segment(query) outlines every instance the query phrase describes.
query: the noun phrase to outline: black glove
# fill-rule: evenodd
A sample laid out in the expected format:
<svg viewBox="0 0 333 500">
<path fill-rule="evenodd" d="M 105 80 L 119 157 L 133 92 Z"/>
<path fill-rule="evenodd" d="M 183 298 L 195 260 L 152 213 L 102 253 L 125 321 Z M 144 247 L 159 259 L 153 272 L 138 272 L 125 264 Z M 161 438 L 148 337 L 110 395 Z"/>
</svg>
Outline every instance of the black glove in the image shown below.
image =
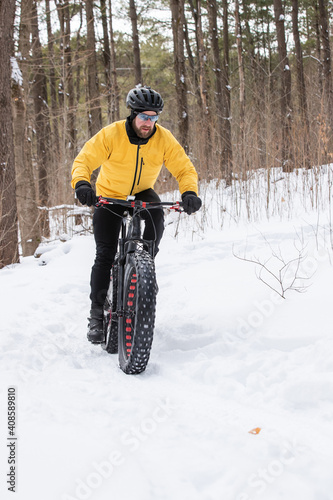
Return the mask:
<svg viewBox="0 0 333 500">
<path fill-rule="evenodd" d="M 95 192 L 92 188 L 90 183 L 86 181 L 80 181 L 76 183 L 75 187 L 75 191 L 77 199 L 79 200 L 82 205 L 92 206 L 93 205 L 97 202 L 97 198 Z"/>
<path fill-rule="evenodd" d="M 191 214 L 197 211 L 201 208 L 202 203 L 201 199 L 197 196 L 195 192 L 190 191 L 186 191 L 186 192 L 182 194 L 183 208 L 186 213 L 190 215 Z"/>
</svg>

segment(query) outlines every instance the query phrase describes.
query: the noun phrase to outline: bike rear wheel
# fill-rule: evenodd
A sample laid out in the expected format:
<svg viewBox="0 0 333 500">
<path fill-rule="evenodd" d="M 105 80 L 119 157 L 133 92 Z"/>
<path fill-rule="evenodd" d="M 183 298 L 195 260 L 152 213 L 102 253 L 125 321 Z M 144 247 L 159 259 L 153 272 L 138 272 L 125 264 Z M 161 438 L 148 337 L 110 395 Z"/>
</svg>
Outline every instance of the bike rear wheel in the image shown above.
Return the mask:
<svg viewBox="0 0 333 500">
<path fill-rule="evenodd" d="M 103 310 L 103 328 L 105 341 L 102 344 L 102 348 L 106 350 L 109 354 L 114 354 L 118 353 L 118 327 L 117 306 L 118 275 L 118 267 L 116 261 L 112 268 L 111 272 L 109 289 L 106 298 Z"/>
<path fill-rule="evenodd" d="M 124 279 L 123 301 L 124 305 L 123 310 L 123 315 L 119 320 L 119 361 L 120 367 L 126 374 L 137 374 L 143 372 L 146 368 L 149 358 L 153 339 L 155 320 L 157 286 L 156 281 L 154 261 L 152 257 L 144 250 L 137 250 L 127 255 L 127 261 L 125 266 Z"/>
</svg>

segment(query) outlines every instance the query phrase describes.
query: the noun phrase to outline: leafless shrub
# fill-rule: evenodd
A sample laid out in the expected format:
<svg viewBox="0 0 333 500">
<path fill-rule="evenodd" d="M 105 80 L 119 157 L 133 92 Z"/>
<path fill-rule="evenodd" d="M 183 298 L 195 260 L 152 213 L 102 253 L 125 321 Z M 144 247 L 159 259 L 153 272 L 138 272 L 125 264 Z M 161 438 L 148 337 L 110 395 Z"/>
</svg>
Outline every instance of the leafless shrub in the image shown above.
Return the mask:
<svg viewBox="0 0 333 500">
<path fill-rule="evenodd" d="M 271 254 L 266 258 L 261 258 L 257 256 L 250 257 L 237 255 L 233 248 L 233 254 L 236 258 L 256 265 L 256 274 L 257 278 L 284 299 L 286 298 L 286 292 L 292 290 L 301 293 L 305 292 L 309 286 L 305 284 L 312 277 L 303 273 L 303 265 L 307 258 L 306 247 L 303 242 L 300 249 L 295 243 L 296 257 L 287 260 L 282 254 L 281 249 L 277 253 L 264 236 L 265 244 L 269 247 Z"/>
</svg>

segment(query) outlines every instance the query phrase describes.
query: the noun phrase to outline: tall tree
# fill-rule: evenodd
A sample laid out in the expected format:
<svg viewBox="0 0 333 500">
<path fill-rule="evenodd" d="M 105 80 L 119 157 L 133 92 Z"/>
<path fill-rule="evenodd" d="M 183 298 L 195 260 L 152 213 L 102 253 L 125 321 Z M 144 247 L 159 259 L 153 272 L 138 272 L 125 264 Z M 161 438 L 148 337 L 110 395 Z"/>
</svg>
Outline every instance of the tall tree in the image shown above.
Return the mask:
<svg viewBox="0 0 333 500">
<path fill-rule="evenodd" d="M 62 107 L 61 112 L 62 131 L 61 152 L 61 160 L 58 169 L 58 176 L 59 192 L 62 203 L 68 202 L 71 196 L 70 183 L 70 168 L 73 160 L 77 153 L 76 126 L 76 109 L 74 87 L 72 58 L 71 35 L 71 12 L 69 0 L 55 0 L 60 24 L 61 41 L 60 45 L 61 51 L 61 80 L 59 96 Z"/>
<path fill-rule="evenodd" d="M 323 70 L 321 60 L 321 47 L 320 18 L 318 5 L 318 1 L 316 0 L 312 0 L 315 14 L 314 19 L 316 38 L 316 57 L 319 62 L 318 67 L 318 79 L 320 91 L 322 94 L 323 88 Z"/>
<path fill-rule="evenodd" d="M 197 101 L 199 103 L 199 107 L 201 107 L 200 84 L 199 86 L 198 74 L 195 60 L 191 46 L 191 42 L 189 32 L 188 23 L 185 15 L 184 18 L 184 23 L 183 30 L 184 38 L 186 49 L 187 57 L 187 61 L 189 68 L 189 80 L 193 82 L 192 86 L 193 86 Z M 192 12 L 194 9 L 192 2 L 189 3 L 192 7 Z M 193 11 L 193 16 L 195 19 L 195 14 Z"/>
<path fill-rule="evenodd" d="M 113 25 L 112 2 L 109 0 L 109 19 L 110 33 L 111 55 L 112 89 L 111 121 L 119 120 L 120 116 L 119 101 L 119 90 L 117 77 L 116 58 L 115 42 L 114 38 Z"/>
<path fill-rule="evenodd" d="M 258 71 L 257 56 L 255 50 L 255 45 L 254 34 L 252 33 L 252 29 L 250 25 L 251 19 L 251 12 L 248 4 L 250 0 L 243 0 L 242 3 L 243 10 L 244 30 L 244 37 L 246 40 L 246 50 L 250 63 L 251 72 L 253 81 L 252 80 L 253 89 L 251 89 L 254 93 L 254 97 L 257 105 L 260 101 L 258 98 L 258 94 L 255 90 L 256 85 L 258 78 Z"/>
<path fill-rule="evenodd" d="M 240 142 L 239 146 L 241 163 L 242 168 L 246 168 L 245 161 L 245 78 L 243 57 L 242 36 L 242 32 L 240 16 L 239 0 L 235 0 L 235 17 L 236 37 L 238 60 L 239 86 L 239 96 L 240 118 L 239 126 L 240 132 Z"/>
<path fill-rule="evenodd" d="M 332 72 L 331 54 L 330 43 L 329 24 L 329 20 L 327 4 L 327 0 L 318 0 L 320 18 L 321 32 L 323 52 L 323 80 L 324 100 L 327 116 L 331 127 L 333 130 L 333 95 Z"/>
<path fill-rule="evenodd" d="M 285 18 L 282 0 L 274 0 L 275 23 L 276 25 L 278 48 L 281 79 L 281 93 L 280 97 L 281 113 L 282 135 L 282 149 L 281 158 L 283 170 L 288 171 L 292 170 L 293 166 L 291 143 L 291 122 L 292 118 L 291 97 L 291 75 L 289 59 L 287 53 L 287 49 L 285 31 Z"/>
<path fill-rule="evenodd" d="M 298 0 L 292 0 L 292 19 L 293 33 L 295 48 L 296 62 L 297 84 L 298 91 L 299 105 L 302 117 L 304 121 L 308 132 L 309 126 L 308 122 L 307 107 L 307 102 L 304 72 L 303 57 L 299 29 L 299 20 L 298 15 L 299 9 Z"/>
<path fill-rule="evenodd" d="M 224 120 L 223 115 L 224 111 L 223 100 L 223 93 L 222 66 L 220 53 L 218 32 L 217 25 L 217 5 L 216 0 L 212 0 L 207 3 L 209 18 L 209 25 L 213 62 L 213 69 L 215 76 L 215 104 L 217 121 L 216 125 L 217 133 L 216 132 L 217 141 L 215 151 L 217 151 L 217 161 L 219 170 L 223 175 L 222 137 L 224 126 Z"/>
<path fill-rule="evenodd" d="M 33 0 L 32 5 L 31 30 L 32 38 L 32 50 L 33 62 L 32 66 L 33 74 L 32 94 L 34 103 L 34 113 L 37 149 L 38 179 L 38 200 L 40 204 L 44 209 L 41 216 L 42 234 L 47 237 L 49 234 L 49 222 L 47 208 L 49 204 L 48 170 L 51 170 L 52 163 L 51 131 L 50 126 L 46 77 L 44 69 L 45 68 L 42 51 L 39 32 L 37 7 L 36 0 Z"/>
<path fill-rule="evenodd" d="M 210 128 L 211 124 L 210 117 L 210 109 L 208 101 L 208 85 L 206 73 L 206 62 L 207 58 L 204 40 L 204 35 L 202 23 L 202 4 L 201 0 L 190 0 L 190 4 L 195 22 L 195 28 L 197 47 L 197 53 L 199 82 L 199 103 L 201 115 L 201 120 L 199 121 L 200 131 L 199 131 L 201 139 L 200 144 L 203 155 L 202 162 L 209 167 L 211 164 L 212 149 L 211 144 L 211 132 Z"/>
<path fill-rule="evenodd" d="M 18 262 L 19 257 L 18 248 L 18 234 L 16 201 L 15 160 L 13 128 L 13 118 L 11 102 L 11 63 L 10 59 L 13 51 L 13 40 L 14 26 L 15 4 L 14 0 L 0 0 L 0 128 L 1 132 L 0 137 L 0 268 L 10 264 Z"/>
<path fill-rule="evenodd" d="M 88 83 L 87 87 L 88 99 L 88 118 L 89 132 L 90 136 L 94 135 L 101 129 L 102 123 L 101 109 L 100 105 L 98 76 L 97 69 L 97 63 L 95 45 L 96 45 L 94 25 L 93 0 L 86 0 L 87 39 L 86 47 L 87 49 L 87 71 Z"/>
<path fill-rule="evenodd" d="M 184 24 L 184 0 L 170 0 L 170 4 L 172 19 L 173 45 L 174 45 L 174 65 L 176 88 L 178 122 L 179 140 L 187 153 L 189 150 L 189 123 L 188 112 L 187 93 L 186 74 L 184 48 L 184 32 L 183 28 Z"/>
<path fill-rule="evenodd" d="M 39 214 L 36 193 L 34 173 L 32 158 L 30 124 L 27 115 L 27 104 L 29 100 L 29 71 L 30 63 L 29 59 L 32 9 L 32 0 L 28 0 L 22 2 L 21 9 L 18 50 L 20 57 L 19 62 L 22 70 L 12 84 L 14 104 L 14 130 L 16 182 L 17 205 L 21 244 L 23 256 L 33 255 L 41 240 L 41 235 L 39 221 Z"/>
<path fill-rule="evenodd" d="M 68 159 L 71 163 L 77 153 L 76 140 L 76 119 L 75 121 L 76 112 L 74 88 L 73 80 L 72 61 L 71 34 L 71 17 L 69 0 L 64 0 L 64 62 L 65 101 L 66 130 L 67 134 L 66 140 L 68 153 L 66 160 Z"/>
<path fill-rule="evenodd" d="M 82 69 L 81 60 L 82 53 L 81 32 L 83 25 L 83 1 L 85 0 L 80 0 L 78 6 L 78 14 L 80 21 L 78 26 L 76 30 L 76 45 L 75 60 L 74 64 L 76 69 L 75 74 L 75 97 L 76 103 L 80 103 L 81 91 L 81 73 Z"/>
<path fill-rule="evenodd" d="M 297 85 L 298 96 L 300 113 L 303 126 L 302 136 L 304 159 L 309 167 L 309 123 L 308 114 L 307 97 L 305 83 L 302 48 L 300 41 L 298 11 L 299 11 L 298 0 L 292 0 L 292 16 L 293 34 L 295 47 L 296 63 Z"/>
<path fill-rule="evenodd" d="M 134 85 L 143 84 L 141 64 L 140 51 L 139 39 L 138 32 L 138 21 L 136 7 L 134 0 L 129 0 L 129 15 L 131 20 L 132 28 L 133 51 L 134 63 Z"/>
<path fill-rule="evenodd" d="M 60 165 L 61 160 L 60 155 L 59 119 L 58 116 L 59 112 L 58 108 L 57 89 L 57 81 L 55 64 L 54 43 L 54 39 L 52 31 L 50 0 L 45 0 L 46 23 L 47 29 L 47 43 L 49 66 L 49 85 L 51 101 L 50 104 L 51 124 L 52 132 L 52 142 L 54 146 L 54 151 L 55 157 Z M 32 0 L 28 0 L 25 4 L 30 4 Z M 24 5 L 22 1 L 21 11 Z"/>
<path fill-rule="evenodd" d="M 222 84 L 223 121 L 222 142 L 223 147 L 222 151 L 223 165 L 223 175 L 228 185 L 231 181 L 232 173 L 232 152 L 231 129 L 231 102 L 229 78 L 230 73 L 229 62 L 229 37 L 228 0 L 223 0 L 222 4 L 223 6 L 223 55 Z"/>
<path fill-rule="evenodd" d="M 103 60 L 105 80 L 106 91 L 107 103 L 107 109 L 108 123 L 112 122 L 112 86 L 111 63 L 111 58 L 108 26 L 107 19 L 106 4 L 106 0 L 100 0 L 100 7 L 102 23 L 103 33 Z"/>
</svg>

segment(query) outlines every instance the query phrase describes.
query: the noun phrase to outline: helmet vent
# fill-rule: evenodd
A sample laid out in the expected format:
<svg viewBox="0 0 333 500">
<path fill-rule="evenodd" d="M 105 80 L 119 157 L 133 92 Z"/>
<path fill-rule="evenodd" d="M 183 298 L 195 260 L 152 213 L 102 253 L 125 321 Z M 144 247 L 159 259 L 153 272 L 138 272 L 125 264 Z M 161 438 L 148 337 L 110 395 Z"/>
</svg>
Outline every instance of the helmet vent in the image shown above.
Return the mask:
<svg viewBox="0 0 333 500">
<path fill-rule="evenodd" d="M 138 86 L 129 92 L 127 96 L 126 103 L 127 107 L 132 109 L 136 111 L 154 111 L 159 114 L 163 109 L 164 104 L 162 99 L 159 93 L 155 91 L 148 86 L 140 87 L 142 86 Z"/>
</svg>

